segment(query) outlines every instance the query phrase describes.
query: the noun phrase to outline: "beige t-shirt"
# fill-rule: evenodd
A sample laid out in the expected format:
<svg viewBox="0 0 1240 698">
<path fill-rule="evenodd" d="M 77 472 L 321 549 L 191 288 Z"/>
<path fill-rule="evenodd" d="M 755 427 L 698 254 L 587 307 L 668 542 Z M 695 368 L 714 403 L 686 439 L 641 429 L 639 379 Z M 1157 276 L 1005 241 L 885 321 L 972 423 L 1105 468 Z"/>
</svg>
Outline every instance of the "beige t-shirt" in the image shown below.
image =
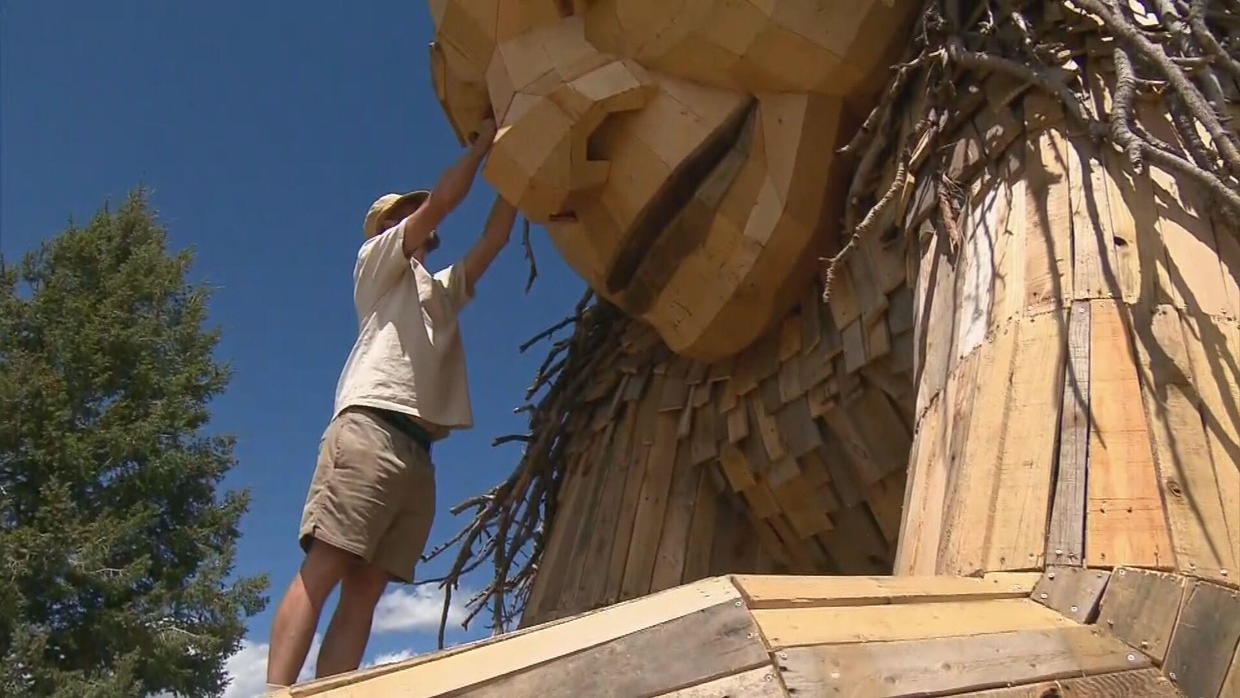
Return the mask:
<svg viewBox="0 0 1240 698">
<path fill-rule="evenodd" d="M 335 403 L 335 415 L 350 406 L 371 406 L 409 414 L 433 425 L 455 429 L 473 426 L 462 342 L 458 330 L 458 313 L 471 298 L 462 266 L 457 263 L 433 275 L 414 259 L 405 257 L 402 248 L 404 222 L 366 241 L 360 249 L 354 274 L 354 298 L 360 332 L 338 380 Z"/>
</svg>

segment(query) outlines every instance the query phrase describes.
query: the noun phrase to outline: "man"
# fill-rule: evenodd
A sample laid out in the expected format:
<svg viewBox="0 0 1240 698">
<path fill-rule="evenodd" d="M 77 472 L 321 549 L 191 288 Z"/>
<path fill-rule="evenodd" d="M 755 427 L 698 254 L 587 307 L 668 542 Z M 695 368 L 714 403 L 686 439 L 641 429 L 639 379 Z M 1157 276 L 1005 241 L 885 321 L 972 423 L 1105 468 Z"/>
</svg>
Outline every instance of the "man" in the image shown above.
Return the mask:
<svg viewBox="0 0 1240 698">
<path fill-rule="evenodd" d="M 459 263 L 433 275 L 424 267 L 428 255 L 439 245 L 437 226 L 465 197 L 496 132 L 493 120 L 485 121 L 465 156 L 443 173 L 432 190 L 382 196 L 369 210 L 363 225 L 364 238 L 354 273 L 354 298 L 360 331 L 337 384 L 335 413 L 323 437 L 300 528 L 300 541 L 306 556 L 274 615 L 266 681 L 273 686 L 292 685 L 305 660 L 325 599 L 339 582 L 342 592 L 318 654 L 317 675 L 322 677 L 356 669 L 367 644 L 374 608 L 390 579 L 412 582 L 414 566 L 427 539 L 435 508 L 434 472 L 430 459 L 431 444 L 453 429 L 470 427 L 472 420 L 457 314 L 473 295 L 473 287 L 508 240 L 516 210 L 501 198 L 496 199 L 480 239 Z"/>
</svg>

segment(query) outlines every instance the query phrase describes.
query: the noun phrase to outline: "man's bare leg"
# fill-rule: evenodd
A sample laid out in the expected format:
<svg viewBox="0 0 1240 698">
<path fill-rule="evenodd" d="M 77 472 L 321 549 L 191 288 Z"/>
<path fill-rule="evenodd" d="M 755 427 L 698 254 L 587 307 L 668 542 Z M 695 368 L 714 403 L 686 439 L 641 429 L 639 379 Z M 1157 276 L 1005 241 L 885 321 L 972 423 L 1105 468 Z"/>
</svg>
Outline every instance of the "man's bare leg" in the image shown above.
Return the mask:
<svg viewBox="0 0 1240 698">
<path fill-rule="evenodd" d="M 357 557 L 352 554 L 318 540 L 313 540 L 300 568 L 287 590 L 276 612 L 272 627 L 267 670 L 267 684 L 286 686 L 294 683 L 308 653 L 324 602 L 335 586 L 357 562 Z"/>
<path fill-rule="evenodd" d="M 389 574 L 369 563 L 359 563 L 348 571 L 342 582 L 340 598 L 321 646 L 316 667 L 317 677 L 324 677 L 355 670 L 359 665 L 369 638 L 374 609 L 390 578 Z"/>
</svg>

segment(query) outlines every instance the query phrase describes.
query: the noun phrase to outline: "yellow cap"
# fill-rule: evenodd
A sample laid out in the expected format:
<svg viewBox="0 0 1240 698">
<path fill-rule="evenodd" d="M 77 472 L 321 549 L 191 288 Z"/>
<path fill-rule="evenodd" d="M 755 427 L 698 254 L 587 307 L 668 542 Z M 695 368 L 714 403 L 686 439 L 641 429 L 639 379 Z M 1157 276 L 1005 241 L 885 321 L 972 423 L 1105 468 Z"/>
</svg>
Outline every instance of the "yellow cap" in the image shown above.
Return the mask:
<svg viewBox="0 0 1240 698">
<path fill-rule="evenodd" d="M 372 204 L 365 217 L 363 227 L 364 238 L 368 239 L 381 232 L 377 229 L 385 214 L 395 207 L 411 201 L 420 205 L 429 197 L 430 192 L 425 190 L 417 190 L 403 194 L 389 193 L 380 197 Z"/>
</svg>

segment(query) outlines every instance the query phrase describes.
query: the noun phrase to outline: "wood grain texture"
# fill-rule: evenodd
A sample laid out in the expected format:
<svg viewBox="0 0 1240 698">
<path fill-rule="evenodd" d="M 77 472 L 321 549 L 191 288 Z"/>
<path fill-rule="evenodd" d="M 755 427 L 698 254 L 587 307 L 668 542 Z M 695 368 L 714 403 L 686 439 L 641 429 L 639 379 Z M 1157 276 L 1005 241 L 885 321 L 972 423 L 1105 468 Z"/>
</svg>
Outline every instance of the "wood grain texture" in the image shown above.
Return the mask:
<svg viewBox="0 0 1240 698">
<path fill-rule="evenodd" d="M 1045 630 L 1033 630 L 907 641 L 791 648 L 780 662 L 785 683 L 794 695 L 875 698 L 891 696 L 936 695 L 1059 678 L 1106 673 L 1149 666 L 1147 658 L 1089 627 L 1077 626 Z"/>
<path fill-rule="evenodd" d="M 1169 680 L 1156 669 L 1140 669 L 1131 671 L 1122 671 L 1086 677 L 1065 679 L 1028 685 L 957 694 L 974 698 L 1178 698 L 1182 695 Z"/>
<path fill-rule="evenodd" d="M 1057 612 L 1026 599 L 1001 599 L 997 600 L 958 601 L 917 604 L 893 604 L 869 606 L 754 610 L 753 614 L 771 647 L 892 641 L 1001 632 L 1028 629 L 1044 629 L 1068 627 L 1076 625 Z"/>
<path fill-rule="evenodd" d="M 533 696 L 564 697 L 613 695 L 626 696 L 657 694 L 671 688 L 699 683 L 740 671 L 769 664 L 769 658 L 755 632 L 753 620 L 744 608 L 731 603 L 722 603 L 555 660 L 500 677 L 487 683 L 470 688 L 458 695 L 482 698 L 507 698 L 511 696 Z M 668 652 L 673 647 L 683 651 Z"/>
<path fill-rule="evenodd" d="M 1186 591 L 1185 600 L 1176 623 L 1163 669 L 1188 696 L 1222 696 L 1221 690 L 1240 644 L 1240 591 L 1202 581 L 1194 584 Z"/>
<path fill-rule="evenodd" d="M 1124 565 L 1168 568 L 1173 562 L 1170 541 L 1150 445 L 1151 440 L 1141 397 L 1141 386 L 1129 331 L 1129 321 L 1113 301 L 1091 301 L 1090 406 L 1092 417 L 1088 458 L 1089 466 L 1086 523 L 1086 564 L 1090 566 L 1113 566 Z"/>
<path fill-rule="evenodd" d="M 1050 520 L 1047 535 L 1045 559 L 1049 564 L 1080 564 L 1084 558 L 1085 510 L 1090 410 L 1090 305 L 1087 301 L 1073 302 L 1069 317 L 1068 360 L 1065 370 L 1059 428 L 1058 458 Z"/>
<path fill-rule="evenodd" d="M 1092 622 L 1097 613 L 1102 596 L 1111 574 L 1110 570 L 1091 569 L 1076 567 L 1053 566 L 1047 568 L 1032 593 L 1031 598 L 1035 601 L 1043 604 L 1080 623 Z"/>
<path fill-rule="evenodd" d="M 1006 599 L 1027 597 L 1040 577 L 1039 573 L 992 573 L 983 578 L 932 576 L 888 576 L 878 577 L 854 576 L 737 575 L 732 579 L 744 595 L 749 609 L 801 608 L 935 602 L 965 600 Z"/>
<path fill-rule="evenodd" d="M 712 680 L 659 695 L 657 698 L 784 698 L 789 695 L 784 689 L 778 678 L 778 673 L 774 665 L 768 665 Z"/>
<path fill-rule="evenodd" d="M 1183 578 L 1177 575 L 1134 568 L 1119 568 L 1112 573 L 1101 603 L 1097 625 L 1129 645 L 1139 649 L 1159 664 L 1163 663 L 1180 608 L 1184 590 Z"/>
</svg>

